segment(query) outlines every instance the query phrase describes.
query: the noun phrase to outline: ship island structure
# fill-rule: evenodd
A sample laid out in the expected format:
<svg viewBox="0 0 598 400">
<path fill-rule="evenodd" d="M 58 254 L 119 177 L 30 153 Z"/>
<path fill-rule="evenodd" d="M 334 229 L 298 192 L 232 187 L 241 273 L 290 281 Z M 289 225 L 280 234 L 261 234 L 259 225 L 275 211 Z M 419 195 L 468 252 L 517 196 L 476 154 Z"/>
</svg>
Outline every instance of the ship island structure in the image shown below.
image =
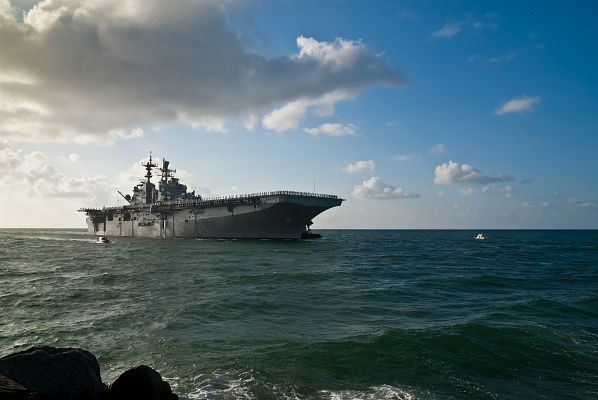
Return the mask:
<svg viewBox="0 0 598 400">
<path fill-rule="evenodd" d="M 192 192 L 187 192 L 187 187 L 174 177 L 175 170 L 170 168 L 170 163 L 163 158 L 161 167 L 153 161 L 151 155 L 148 161 L 142 165 L 146 169 L 145 179 L 133 187 L 133 196 L 119 193 L 129 204 L 122 206 L 78 209 L 87 215 L 86 219 L 88 234 L 98 236 L 127 236 L 169 238 L 232 238 L 263 239 L 293 239 L 310 238 L 320 236 L 311 233 L 312 218 L 330 208 L 340 206 L 344 200 L 335 195 L 320 194 L 290 191 L 280 191 L 212 198 L 205 198 Z M 161 175 L 157 186 L 151 182 L 154 170 L 158 170 Z"/>
</svg>

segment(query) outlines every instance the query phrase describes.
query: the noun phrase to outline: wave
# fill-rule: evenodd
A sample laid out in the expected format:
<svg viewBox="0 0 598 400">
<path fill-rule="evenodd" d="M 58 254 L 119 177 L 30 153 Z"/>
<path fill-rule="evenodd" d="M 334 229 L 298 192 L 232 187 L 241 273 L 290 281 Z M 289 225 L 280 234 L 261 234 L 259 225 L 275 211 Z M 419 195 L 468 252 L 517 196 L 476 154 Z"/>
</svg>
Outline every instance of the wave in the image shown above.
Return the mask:
<svg viewBox="0 0 598 400">
<path fill-rule="evenodd" d="M 72 238 L 53 236 L 43 236 L 39 235 L 37 236 L 19 235 L 18 238 L 27 239 L 37 240 L 56 241 L 68 241 L 81 242 L 94 243 L 97 241 L 93 239 Z"/>
<path fill-rule="evenodd" d="M 341 390 L 331 391 L 323 390 L 322 392 L 329 400 L 354 400 L 358 399 L 363 400 L 414 400 L 416 399 L 415 395 L 405 390 L 389 385 L 382 385 L 378 386 L 373 386 L 368 389 L 363 391 L 351 390 Z"/>
<path fill-rule="evenodd" d="M 391 328 L 358 336 L 314 343 L 294 342 L 263 353 L 257 364 L 264 367 L 278 364 L 283 378 L 300 375 L 302 382 L 310 382 L 311 386 L 322 387 L 331 382 L 356 382 L 370 389 L 334 389 L 321 392 L 328 399 L 429 398 L 432 389 L 436 398 L 450 398 L 456 387 L 465 397 L 480 398 L 494 398 L 515 389 L 529 398 L 542 394 L 550 394 L 552 384 L 557 385 L 581 374 L 588 380 L 577 384 L 578 390 L 589 392 L 598 376 L 598 361 L 584 351 L 585 345 L 595 339 L 591 332 L 580 331 L 572 332 L 566 328 L 560 329 L 535 324 L 516 326 L 496 326 L 479 323 L 468 323 L 433 329 L 405 329 Z M 519 381 L 517 387 L 505 386 L 505 382 Z M 534 380 L 540 370 L 545 380 Z M 292 360 L 292 364 L 281 364 L 281 360 Z M 389 388 L 397 389 L 394 395 Z"/>
<path fill-rule="evenodd" d="M 418 397 L 406 390 L 390 385 L 385 384 L 372 386 L 361 389 L 324 389 L 306 392 L 294 386 L 287 384 L 282 385 L 270 383 L 254 371 L 241 373 L 228 373 L 218 372 L 208 375 L 199 375 L 194 380 L 195 388 L 188 395 L 189 399 L 200 400 L 223 399 L 242 399 L 247 400 L 268 398 L 274 399 L 295 400 L 310 399 L 333 400 L 414 400 Z M 179 379 L 174 379 L 176 387 L 181 387 Z"/>
</svg>

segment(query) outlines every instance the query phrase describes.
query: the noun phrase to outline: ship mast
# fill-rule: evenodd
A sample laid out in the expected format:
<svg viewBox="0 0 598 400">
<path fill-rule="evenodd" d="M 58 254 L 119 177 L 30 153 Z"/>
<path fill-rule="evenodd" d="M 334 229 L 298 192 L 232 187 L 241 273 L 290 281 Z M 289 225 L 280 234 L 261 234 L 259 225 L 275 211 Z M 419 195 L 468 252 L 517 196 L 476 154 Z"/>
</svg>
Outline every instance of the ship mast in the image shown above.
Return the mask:
<svg viewBox="0 0 598 400">
<path fill-rule="evenodd" d="M 168 178 L 173 176 L 172 173 L 176 172 L 176 169 L 169 169 L 169 161 L 168 161 L 163 158 L 163 165 L 161 169 L 160 170 L 162 174 L 162 181 L 167 184 Z"/>
<path fill-rule="evenodd" d="M 158 167 L 158 164 L 156 163 L 152 163 L 152 155 L 150 151 L 150 156 L 149 161 L 144 164 L 142 164 L 140 165 L 144 166 L 147 172 L 145 176 L 147 179 L 147 183 L 150 183 L 150 180 L 152 176 L 153 176 L 151 172 L 152 168 L 154 168 Z"/>
<path fill-rule="evenodd" d="M 150 151 L 150 156 L 149 161 L 141 165 L 145 167 L 147 172 L 145 176 L 147 180 L 144 185 L 145 187 L 145 204 L 149 204 L 153 203 L 154 191 L 154 185 L 150 181 L 151 177 L 153 176 L 151 172 L 152 168 L 158 167 L 157 163 L 152 163 L 152 155 Z"/>
</svg>

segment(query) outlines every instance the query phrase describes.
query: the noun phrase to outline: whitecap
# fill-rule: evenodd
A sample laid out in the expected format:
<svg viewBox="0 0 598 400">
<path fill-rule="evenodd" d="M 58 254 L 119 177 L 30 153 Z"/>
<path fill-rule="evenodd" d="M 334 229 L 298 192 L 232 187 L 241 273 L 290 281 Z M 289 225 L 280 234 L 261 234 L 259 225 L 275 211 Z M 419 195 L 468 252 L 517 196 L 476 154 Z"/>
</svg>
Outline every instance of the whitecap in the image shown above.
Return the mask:
<svg viewBox="0 0 598 400">
<path fill-rule="evenodd" d="M 411 400 L 416 400 L 415 396 L 407 391 L 390 385 L 371 386 L 367 391 L 346 390 L 336 391 L 330 391 L 324 390 L 320 392 L 332 400 Z"/>
</svg>

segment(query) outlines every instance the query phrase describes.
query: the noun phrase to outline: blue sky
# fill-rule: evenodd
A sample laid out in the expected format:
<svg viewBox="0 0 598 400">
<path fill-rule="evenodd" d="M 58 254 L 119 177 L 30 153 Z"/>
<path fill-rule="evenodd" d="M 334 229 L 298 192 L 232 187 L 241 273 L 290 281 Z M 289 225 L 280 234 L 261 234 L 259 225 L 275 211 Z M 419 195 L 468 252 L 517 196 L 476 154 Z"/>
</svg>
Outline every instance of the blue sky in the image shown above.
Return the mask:
<svg viewBox="0 0 598 400">
<path fill-rule="evenodd" d="M 324 213 L 314 221 L 319 228 L 598 228 L 598 188 L 594 158 L 598 147 L 597 29 L 594 20 L 598 6 L 589 2 L 571 7 L 558 2 L 261 1 L 181 2 L 178 9 L 164 9 L 160 1 L 103 2 L 101 6 L 80 6 L 71 1 L 41 3 L 0 1 L 0 77 L 0 161 L 1 167 L 15 166 L 14 171 L 0 180 L 0 227 L 84 227 L 84 217 L 73 211 L 83 205 L 120 204 L 116 188 L 127 192 L 142 169 L 133 167 L 150 152 L 168 158 L 181 173 L 181 180 L 208 196 L 283 189 L 313 191 L 335 193 L 347 199 L 343 206 Z M 34 39 L 45 44 L 43 50 L 34 47 Z"/>
</svg>

